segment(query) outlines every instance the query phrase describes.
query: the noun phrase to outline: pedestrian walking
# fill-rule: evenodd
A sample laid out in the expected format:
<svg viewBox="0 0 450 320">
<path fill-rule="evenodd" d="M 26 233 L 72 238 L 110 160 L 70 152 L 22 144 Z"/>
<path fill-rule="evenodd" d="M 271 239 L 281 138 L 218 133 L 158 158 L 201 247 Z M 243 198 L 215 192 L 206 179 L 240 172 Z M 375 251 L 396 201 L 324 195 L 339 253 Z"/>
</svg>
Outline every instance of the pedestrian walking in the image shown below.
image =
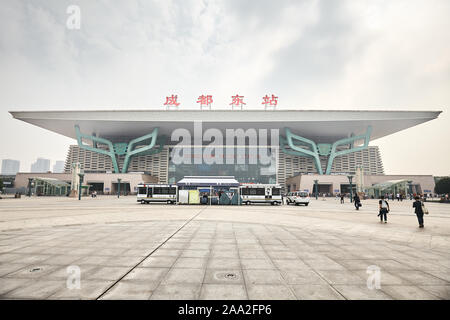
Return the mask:
<svg viewBox="0 0 450 320">
<path fill-rule="evenodd" d="M 343 204 L 344 202 L 344 194 L 341 194 L 340 197 L 340 203 Z"/>
<path fill-rule="evenodd" d="M 387 223 L 387 213 L 390 211 L 389 204 L 384 198 L 384 196 L 381 196 L 381 198 L 379 202 L 379 212 L 378 216 L 380 217 L 380 222 L 382 223 L 384 217 L 384 223 Z"/>
<path fill-rule="evenodd" d="M 417 196 L 416 195 L 415 200 L 413 203 L 413 208 L 415 209 L 415 213 L 417 217 L 419 225 L 419 228 L 424 228 L 424 222 L 423 218 L 424 214 L 428 214 L 428 209 L 426 209 L 423 203 L 420 199 L 421 198 Z"/>
<path fill-rule="evenodd" d="M 362 206 L 361 203 L 359 195 L 356 193 L 354 196 L 354 203 L 356 210 L 360 210 L 358 209 Z"/>
</svg>

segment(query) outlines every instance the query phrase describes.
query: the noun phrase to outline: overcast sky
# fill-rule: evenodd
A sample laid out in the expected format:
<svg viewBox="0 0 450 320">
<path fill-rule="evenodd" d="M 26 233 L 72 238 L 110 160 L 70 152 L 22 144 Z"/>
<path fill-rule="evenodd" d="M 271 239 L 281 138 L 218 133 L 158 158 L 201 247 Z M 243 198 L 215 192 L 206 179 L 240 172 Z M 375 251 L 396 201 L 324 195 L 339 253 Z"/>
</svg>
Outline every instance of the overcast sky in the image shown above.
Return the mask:
<svg viewBox="0 0 450 320">
<path fill-rule="evenodd" d="M 438 119 L 372 142 L 380 147 L 386 174 L 423 174 L 450 175 L 450 0 L 297 1 L 237 0 L 229 1 L 188 0 L 170 1 L 70 1 L 58 0 L 48 1 L 0 0 L 0 159 L 9 158 L 21 160 L 21 171 L 29 171 L 31 163 L 38 157 L 65 160 L 69 145 L 76 141 L 11 118 L 7 111 L 22 110 L 52 110 L 130 108 L 134 109 L 161 108 L 166 95 L 177 94 L 183 108 L 196 108 L 196 98 L 202 94 L 213 94 L 215 108 L 227 108 L 231 95 L 238 93 L 244 95 L 248 108 L 260 108 L 262 95 L 274 93 L 279 97 L 279 108 L 318 109 L 340 109 L 443 110 Z M 80 30 L 67 29 L 67 7 L 73 3 L 81 9 Z"/>
</svg>

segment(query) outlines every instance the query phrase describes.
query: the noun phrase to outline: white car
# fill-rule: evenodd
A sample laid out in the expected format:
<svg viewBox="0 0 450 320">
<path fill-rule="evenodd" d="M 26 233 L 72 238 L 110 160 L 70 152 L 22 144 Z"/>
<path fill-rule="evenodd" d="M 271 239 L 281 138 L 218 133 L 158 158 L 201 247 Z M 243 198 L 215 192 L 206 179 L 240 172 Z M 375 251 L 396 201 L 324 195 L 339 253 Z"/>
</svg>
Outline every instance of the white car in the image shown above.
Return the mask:
<svg viewBox="0 0 450 320">
<path fill-rule="evenodd" d="M 309 194 L 306 192 L 300 191 L 296 191 L 298 192 L 289 192 L 287 195 L 287 200 L 286 198 L 287 204 L 291 204 L 292 203 L 296 205 L 304 204 L 307 207 L 310 201 Z"/>
</svg>

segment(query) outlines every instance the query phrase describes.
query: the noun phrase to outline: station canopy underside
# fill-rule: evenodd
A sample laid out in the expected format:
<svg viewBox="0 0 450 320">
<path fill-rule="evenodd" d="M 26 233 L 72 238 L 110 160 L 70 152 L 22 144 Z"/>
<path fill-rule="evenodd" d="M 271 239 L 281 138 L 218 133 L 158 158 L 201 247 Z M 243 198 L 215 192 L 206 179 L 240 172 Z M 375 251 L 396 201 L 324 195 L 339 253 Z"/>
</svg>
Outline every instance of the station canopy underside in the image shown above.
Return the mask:
<svg viewBox="0 0 450 320">
<path fill-rule="evenodd" d="M 270 110 L 265 111 L 253 110 L 100 110 L 96 111 L 24 111 L 10 112 L 13 117 L 26 122 L 71 138 L 76 139 L 76 133 L 74 128 L 77 124 L 82 132 L 115 141 L 131 140 L 149 133 L 155 128 L 159 128 L 159 134 L 169 136 L 168 144 L 177 144 L 170 141 L 170 137 L 174 129 L 185 128 L 194 136 L 194 122 L 201 122 L 203 132 L 211 128 L 216 128 L 225 133 L 225 129 L 280 129 L 280 135 L 284 135 L 284 129 L 288 128 L 294 133 L 318 143 L 330 143 L 340 139 L 346 138 L 353 134 L 357 135 L 365 132 L 369 126 L 372 130 L 370 140 L 374 140 L 434 119 L 438 117 L 441 111 L 405 111 L 321 110 Z"/>
</svg>

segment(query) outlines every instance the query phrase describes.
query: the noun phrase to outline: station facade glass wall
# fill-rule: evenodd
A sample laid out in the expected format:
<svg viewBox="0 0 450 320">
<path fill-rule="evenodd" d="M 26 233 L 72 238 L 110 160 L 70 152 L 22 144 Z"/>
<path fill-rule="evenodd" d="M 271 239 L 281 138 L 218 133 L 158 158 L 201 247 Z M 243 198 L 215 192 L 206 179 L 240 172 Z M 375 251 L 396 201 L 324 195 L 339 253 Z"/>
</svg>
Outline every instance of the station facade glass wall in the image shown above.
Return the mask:
<svg viewBox="0 0 450 320">
<path fill-rule="evenodd" d="M 270 159 L 270 163 L 263 163 L 258 154 L 256 159 L 252 159 L 255 154 L 255 150 L 251 151 L 249 146 L 234 147 L 232 164 L 227 164 L 227 158 L 230 159 L 229 148 L 223 148 L 223 152 L 221 160 L 216 156 L 215 163 L 209 164 L 205 163 L 197 164 L 194 163 L 194 154 L 191 154 L 191 159 L 190 163 L 177 163 L 174 158 L 174 148 L 169 148 L 168 183 L 175 183 L 186 176 L 234 176 L 236 180 L 242 183 L 277 183 L 277 164 L 278 158 L 275 151 L 268 148 L 266 152 Z M 205 157 L 204 150 L 204 146 L 201 150 L 203 156 Z M 244 159 L 237 160 L 244 155 Z"/>
</svg>

